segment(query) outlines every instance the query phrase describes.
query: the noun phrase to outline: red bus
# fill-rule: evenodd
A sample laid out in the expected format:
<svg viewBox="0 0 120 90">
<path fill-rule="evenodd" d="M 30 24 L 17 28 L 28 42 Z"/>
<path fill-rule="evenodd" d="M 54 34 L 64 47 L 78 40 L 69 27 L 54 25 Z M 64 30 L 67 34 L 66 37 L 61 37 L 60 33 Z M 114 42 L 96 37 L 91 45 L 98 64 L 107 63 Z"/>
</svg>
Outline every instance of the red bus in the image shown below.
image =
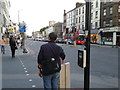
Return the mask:
<svg viewBox="0 0 120 90">
<path fill-rule="evenodd" d="M 76 44 L 85 44 L 85 35 L 84 34 L 74 33 L 68 33 L 70 34 L 66 34 L 64 37 L 64 39 L 71 39 L 71 41 L 76 41 Z"/>
</svg>

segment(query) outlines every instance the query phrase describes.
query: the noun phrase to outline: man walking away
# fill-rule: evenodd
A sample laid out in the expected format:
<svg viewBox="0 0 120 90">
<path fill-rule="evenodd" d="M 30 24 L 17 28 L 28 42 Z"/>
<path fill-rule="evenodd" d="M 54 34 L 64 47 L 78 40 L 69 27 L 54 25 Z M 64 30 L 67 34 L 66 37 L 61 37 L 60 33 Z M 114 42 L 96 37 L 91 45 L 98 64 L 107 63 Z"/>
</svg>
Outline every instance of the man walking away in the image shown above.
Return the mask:
<svg viewBox="0 0 120 90">
<path fill-rule="evenodd" d="M 12 58 L 15 58 L 15 56 L 16 44 L 15 38 L 12 36 L 10 36 L 10 38 L 9 42 L 12 54 Z"/>
<path fill-rule="evenodd" d="M 46 90 L 52 89 L 53 90 L 57 90 L 58 88 L 58 84 L 60 75 L 61 65 L 62 64 L 64 63 L 65 55 L 65 54 L 62 48 L 55 43 L 56 38 L 57 40 L 57 35 L 53 32 L 49 34 L 49 41 L 48 43 L 41 46 L 38 56 L 38 64 L 39 72 L 39 76 L 43 78 L 44 88 Z"/>
</svg>

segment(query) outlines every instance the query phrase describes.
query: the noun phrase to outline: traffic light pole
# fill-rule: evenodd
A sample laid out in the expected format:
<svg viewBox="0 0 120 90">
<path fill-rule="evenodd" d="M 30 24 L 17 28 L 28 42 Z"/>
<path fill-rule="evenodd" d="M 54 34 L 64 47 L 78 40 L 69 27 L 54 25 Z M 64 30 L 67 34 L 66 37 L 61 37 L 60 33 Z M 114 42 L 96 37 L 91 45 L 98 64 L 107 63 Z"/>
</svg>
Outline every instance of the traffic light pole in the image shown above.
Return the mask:
<svg viewBox="0 0 120 90">
<path fill-rule="evenodd" d="M 84 69 L 84 90 L 89 90 L 90 80 L 90 37 L 91 23 L 91 4 L 90 0 L 86 0 L 86 18 L 85 27 L 85 31 L 89 32 L 88 33 L 86 40 L 86 46 L 85 44 L 86 48 L 86 67 Z"/>
</svg>

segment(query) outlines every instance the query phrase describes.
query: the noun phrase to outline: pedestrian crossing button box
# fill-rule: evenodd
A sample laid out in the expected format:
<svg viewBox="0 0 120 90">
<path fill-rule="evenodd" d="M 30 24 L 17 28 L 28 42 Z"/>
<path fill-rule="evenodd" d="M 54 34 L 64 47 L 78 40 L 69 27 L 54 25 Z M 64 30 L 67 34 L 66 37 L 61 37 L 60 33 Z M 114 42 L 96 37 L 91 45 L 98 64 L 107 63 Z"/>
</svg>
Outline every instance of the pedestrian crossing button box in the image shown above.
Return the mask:
<svg viewBox="0 0 120 90">
<path fill-rule="evenodd" d="M 85 68 L 86 66 L 86 50 L 83 50 L 79 49 L 78 52 L 78 66 L 82 67 L 80 68 Z"/>
</svg>

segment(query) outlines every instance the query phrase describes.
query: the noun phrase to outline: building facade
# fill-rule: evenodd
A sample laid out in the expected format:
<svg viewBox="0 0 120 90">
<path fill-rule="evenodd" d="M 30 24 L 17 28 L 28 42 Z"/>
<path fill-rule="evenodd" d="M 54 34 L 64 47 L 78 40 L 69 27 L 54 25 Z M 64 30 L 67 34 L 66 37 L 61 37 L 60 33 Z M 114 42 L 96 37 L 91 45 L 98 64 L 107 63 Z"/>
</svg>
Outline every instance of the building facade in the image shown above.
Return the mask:
<svg viewBox="0 0 120 90">
<path fill-rule="evenodd" d="M 8 0 L 0 0 L 0 39 L 2 35 L 5 34 L 6 29 L 6 25 L 7 25 L 11 22 L 9 12 L 10 5 L 10 1 Z"/>
<path fill-rule="evenodd" d="M 63 23 L 59 22 L 56 23 L 48 27 L 44 32 L 45 35 L 43 35 L 47 37 L 49 34 L 49 33 L 54 32 L 57 34 L 58 38 L 62 38 L 63 32 L 62 33 Z"/>
<path fill-rule="evenodd" d="M 118 2 L 102 2 L 101 5 L 101 15 L 100 19 L 101 18 L 100 25 L 101 29 L 100 27 L 101 37 L 103 38 L 101 38 L 104 43 L 104 44 L 115 45 L 120 45 L 120 1 Z"/>
<path fill-rule="evenodd" d="M 86 6 L 85 8 L 85 3 L 81 3 L 77 2 L 76 5 L 77 6 L 73 9 L 65 13 L 64 11 L 64 21 L 63 26 L 64 24 L 64 29 L 66 32 L 64 35 L 65 40 L 67 36 L 68 39 L 70 37 L 68 36 L 73 37 L 75 36 L 75 33 L 80 34 L 84 34 L 85 26 L 85 10 Z"/>
<path fill-rule="evenodd" d="M 66 28 L 68 28 L 69 32 L 71 32 L 73 27 L 75 27 L 75 9 L 73 9 L 71 10 L 66 13 Z"/>
<path fill-rule="evenodd" d="M 101 41 L 101 37 L 99 33 L 100 25 L 100 9 L 101 5 L 100 7 L 101 3 L 100 0 L 92 0 L 91 5 L 91 42 L 94 43 L 100 43 Z"/>
<path fill-rule="evenodd" d="M 53 31 L 57 34 L 58 38 L 62 38 L 63 37 L 63 33 L 62 29 L 63 27 L 63 23 L 59 22 L 53 25 L 53 27 L 54 30 Z"/>
<path fill-rule="evenodd" d="M 85 8 L 85 3 L 76 3 L 75 16 L 75 23 L 76 29 L 77 31 L 75 32 L 79 32 L 80 34 L 84 34 L 83 33 L 85 29 L 85 12 L 86 8 L 85 10 L 86 6 Z"/>
</svg>

